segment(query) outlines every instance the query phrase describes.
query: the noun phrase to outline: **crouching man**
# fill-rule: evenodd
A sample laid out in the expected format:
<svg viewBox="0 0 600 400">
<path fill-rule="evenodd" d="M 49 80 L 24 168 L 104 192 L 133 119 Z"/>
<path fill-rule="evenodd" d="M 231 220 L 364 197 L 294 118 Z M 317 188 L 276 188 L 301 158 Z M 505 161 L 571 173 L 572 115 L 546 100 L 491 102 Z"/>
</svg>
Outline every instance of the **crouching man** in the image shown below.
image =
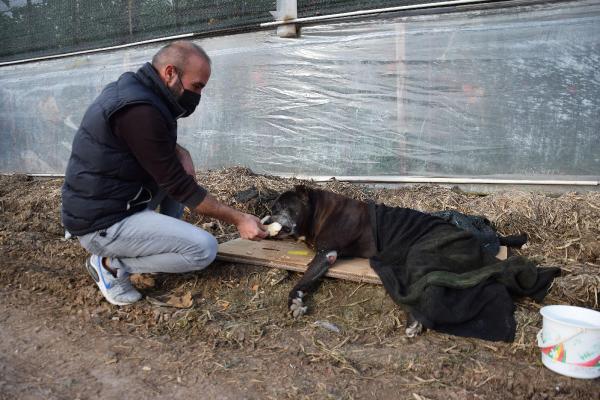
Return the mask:
<svg viewBox="0 0 600 400">
<path fill-rule="evenodd" d="M 191 210 L 236 226 L 242 238 L 255 240 L 266 237 L 265 228 L 257 217 L 237 210 L 219 202 L 196 182 L 194 168 L 190 154 L 177 143 L 177 119 L 193 114 L 211 74 L 211 61 L 203 49 L 191 42 L 177 41 L 164 47 L 147 63 L 136 72 L 127 72 L 108 85 L 88 108 L 75 136 L 62 190 L 62 222 L 68 232 L 78 237 L 81 245 L 92 254 L 86 262 L 86 268 L 107 300 L 114 305 L 132 304 L 142 297 L 129 280 L 130 273 L 181 273 L 203 269 L 216 258 L 217 241 L 211 234 L 180 219 L 185 205 Z"/>
</svg>

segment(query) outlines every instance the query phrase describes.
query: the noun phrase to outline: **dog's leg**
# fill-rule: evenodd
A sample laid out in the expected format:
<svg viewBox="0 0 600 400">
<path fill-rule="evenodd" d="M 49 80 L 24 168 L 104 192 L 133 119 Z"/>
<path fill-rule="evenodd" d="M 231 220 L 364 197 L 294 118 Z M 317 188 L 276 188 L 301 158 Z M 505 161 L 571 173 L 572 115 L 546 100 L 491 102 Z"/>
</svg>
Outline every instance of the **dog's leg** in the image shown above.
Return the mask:
<svg viewBox="0 0 600 400">
<path fill-rule="evenodd" d="M 406 336 L 411 338 L 417 336 L 424 331 L 424 327 L 423 326 L 420 322 L 415 319 L 411 312 L 407 312 L 407 326 L 405 330 L 405 332 Z"/>
<path fill-rule="evenodd" d="M 305 314 L 307 310 L 303 300 L 306 295 L 316 290 L 320 283 L 322 278 L 330 267 L 337 260 L 337 251 L 319 250 L 312 260 L 308 263 L 308 268 L 298 283 L 294 287 L 289 294 L 288 301 L 288 307 L 293 317 L 297 318 Z"/>
<path fill-rule="evenodd" d="M 526 234 L 522 234 L 518 235 L 512 235 L 501 237 L 503 236 L 499 236 L 499 240 L 500 244 L 504 246 L 511 247 L 520 248 L 527 243 L 528 239 L 528 235 Z"/>
</svg>

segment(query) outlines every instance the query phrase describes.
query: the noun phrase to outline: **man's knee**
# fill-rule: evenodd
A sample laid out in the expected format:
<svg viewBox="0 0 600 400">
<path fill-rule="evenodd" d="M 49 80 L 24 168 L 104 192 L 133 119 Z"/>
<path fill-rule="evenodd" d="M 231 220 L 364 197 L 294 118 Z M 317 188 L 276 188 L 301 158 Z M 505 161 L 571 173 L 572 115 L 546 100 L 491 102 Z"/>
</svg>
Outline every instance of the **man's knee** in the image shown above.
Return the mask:
<svg viewBox="0 0 600 400">
<path fill-rule="evenodd" d="M 218 247 L 218 243 L 215 237 L 209 234 L 204 234 L 196 247 L 191 255 L 191 261 L 193 265 L 193 270 L 200 270 L 205 268 L 209 265 L 215 260 L 217 253 Z"/>
</svg>

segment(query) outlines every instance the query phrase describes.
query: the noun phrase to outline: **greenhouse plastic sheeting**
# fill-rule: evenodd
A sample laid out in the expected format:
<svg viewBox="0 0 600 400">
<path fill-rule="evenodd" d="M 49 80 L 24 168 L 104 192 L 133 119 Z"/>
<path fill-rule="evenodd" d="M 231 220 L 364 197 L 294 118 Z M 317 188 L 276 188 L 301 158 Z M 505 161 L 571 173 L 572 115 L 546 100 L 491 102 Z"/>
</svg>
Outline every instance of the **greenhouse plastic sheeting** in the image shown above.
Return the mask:
<svg viewBox="0 0 600 400">
<path fill-rule="evenodd" d="M 561 178 L 570 176 L 598 178 L 600 171 L 600 5 L 597 0 L 570 3 L 422 16 L 378 18 L 304 27 L 300 39 L 279 39 L 274 30 L 198 40 L 213 58 L 213 74 L 198 110 L 189 118 L 180 120 L 179 142 L 189 149 L 199 170 L 240 164 L 260 173 L 284 173 L 318 175 L 360 175 L 497 176 Z M 127 70 L 134 70 L 150 59 L 160 46 L 149 46 L 0 68 L 0 172 L 63 173 L 70 151 L 71 141 L 86 108 L 106 85 Z"/>
</svg>

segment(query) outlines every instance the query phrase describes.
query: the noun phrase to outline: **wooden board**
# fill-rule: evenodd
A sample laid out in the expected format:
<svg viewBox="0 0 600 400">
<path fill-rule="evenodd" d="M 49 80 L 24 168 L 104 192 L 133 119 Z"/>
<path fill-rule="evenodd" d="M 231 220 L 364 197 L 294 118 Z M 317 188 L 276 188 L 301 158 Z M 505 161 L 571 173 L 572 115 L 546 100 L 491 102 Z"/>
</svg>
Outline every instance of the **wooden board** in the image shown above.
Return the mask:
<svg viewBox="0 0 600 400">
<path fill-rule="evenodd" d="M 285 240 L 271 240 L 253 241 L 241 239 L 233 240 L 219 244 L 217 260 L 250 264 L 302 272 L 306 271 L 308 264 L 314 255 L 314 251 L 306 247 L 305 243 Z M 325 276 L 353 281 L 381 284 L 381 280 L 371 268 L 367 259 L 361 258 L 352 258 L 350 259 L 339 259 Z M 507 258 L 507 250 L 506 246 L 501 246 L 497 258 L 502 260 Z"/>
<path fill-rule="evenodd" d="M 218 260 L 265 266 L 301 272 L 306 271 L 308 264 L 314 255 L 314 251 L 306 247 L 305 243 L 285 240 L 271 240 L 253 241 L 241 239 L 236 239 L 220 244 L 217 256 Z M 380 279 L 370 266 L 368 260 L 363 258 L 352 258 L 350 259 L 339 259 L 325 276 L 353 281 L 381 284 Z"/>
<path fill-rule="evenodd" d="M 503 260 L 507 259 L 508 255 L 508 248 L 505 246 L 500 246 L 500 248 L 498 254 L 497 253 L 496 258 Z"/>
</svg>

